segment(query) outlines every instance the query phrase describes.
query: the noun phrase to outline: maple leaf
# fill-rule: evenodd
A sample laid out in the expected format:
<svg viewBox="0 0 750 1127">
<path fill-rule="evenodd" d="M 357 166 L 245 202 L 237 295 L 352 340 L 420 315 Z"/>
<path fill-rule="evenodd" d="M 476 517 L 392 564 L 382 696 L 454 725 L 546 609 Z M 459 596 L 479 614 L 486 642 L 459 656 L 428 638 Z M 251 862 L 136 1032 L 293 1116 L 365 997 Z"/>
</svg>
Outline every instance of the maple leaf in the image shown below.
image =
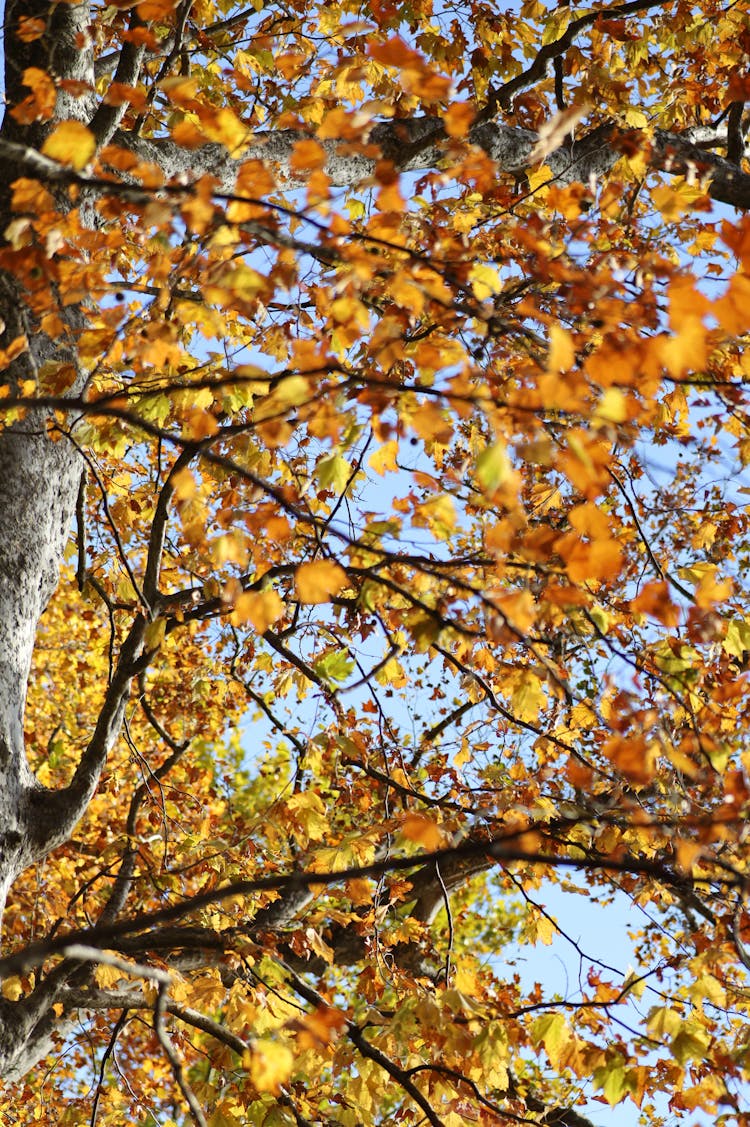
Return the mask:
<svg viewBox="0 0 750 1127">
<path fill-rule="evenodd" d="M 340 593 L 348 584 L 348 578 L 344 569 L 338 564 L 329 560 L 321 560 L 300 565 L 295 571 L 295 583 L 297 594 L 302 603 L 323 603 L 329 601 L 331 597 Z"/>
<path fill-rule="evenodd" d="M 47 138 L 42 147 L 42 151 L 51 158 L 76 169 L 82 169 L 87 165 L 93 156 L 96 149 L 96 140 L 94 134 L 84 125 L 80 122 L 73 120 L 60 123 Z"/>
<path fill-rule="evenodd" d="M 255 1042 L 245 1062 L 252 1082 L 257 1091 L 278 1094 L 291 1075 L 294 1059 L 291 1050 L 284 1044 L 267 1039 L 262 1039 Z"/>
<path fill-rule="evenodd" d="M 231 617 L 235 624 L 251 623 L 258 632 L 262 634 L 281 618 L 284 613 L 284 604 L 276 591 L 268 590 L 260 592 L 247 591 L 240 594 L 235 602 Z"/>
</svg>

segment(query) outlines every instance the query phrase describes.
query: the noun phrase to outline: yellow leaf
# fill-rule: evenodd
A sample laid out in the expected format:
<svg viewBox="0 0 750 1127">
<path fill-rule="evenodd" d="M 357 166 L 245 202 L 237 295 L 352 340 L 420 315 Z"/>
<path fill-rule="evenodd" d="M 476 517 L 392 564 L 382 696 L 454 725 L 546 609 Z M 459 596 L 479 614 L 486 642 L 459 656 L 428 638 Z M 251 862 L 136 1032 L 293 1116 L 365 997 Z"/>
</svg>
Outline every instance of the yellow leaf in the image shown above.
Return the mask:
<svg viewBox="0 0 750 1127">
<path fill-rule="evenodd" d="M 97 965 L 94 971 L 94 977 L 97 985 L 103 989 L 107 989 L 122 981 L 126 976 L 124 971 L 120 968 L 102 963 Z"/>
<path fill-rule="evenodd" d="M 329 965 L 333 964 L 334 955 L 334 951 L 323 939 L 319 932 L 314 927 L 309 927 L 305 929 L 305 937 L 312 951 L 323 959 Z"/>
<path fill-rule="evenodd" d="M 534 195 L 537 201 L 542 201 L 546 194 L 545 189 L 554 182 L 554 174 L 548 164 L 543 164 L 528 173 L 528 190 L 530 194 Z"/>
<path fill-rule="evenodd" d="M 547 371 L 552 372 L 566 371 L 573 367 L 575 359 L 575 350 L 572 337 L 568 331 L 557 325 L 551 325 L 549 332 L 550 347 L 547 362 Z"/>
<path fill-rule="evenodd" d="M 503 283 L 501 275 L 495 267 L 480 263 L 475 263 L 471 269 L 469 275 L 475 297 L 480 301 L 484 301 L 501 290 Z"/>
<path fill-rule="evenodd" d="M 293 1064 L 293 1054 L 287 1046 L 275 1041 L 262 1039 L 255 1042 L 251 1051 L 245 1055 L 244 1062 L 248 1068 L 252 1082 L 258 1092 L 268 1092 L 277 1095 L 291 1075 Z"/>
<path fill-rule="evenodd" d="M 299 840 L 322 840 L 326 833 L 330 829 L 325 805 L 319 795 L 313 791 L 304 791 L 291 796 L 287 803 L 287 810 L 300 832 L 295 834 Z"/>
<path fill-rule="evenodd" d="M 338 564 L 329 560 L 322 560 L 300 565 L 297 569 L 295 575 L 295 584 L 298 598 L 301 602 L 312 604 L 325 603 L 347 586 L 348 580 L 345 570 Z"/>
<path fill-rule="evenodd" d="M 619 388 L 611 387 L 604 391 L 595 409 L 593 417 L 595 424 L 611 422 L 617 423 L 625 421 L 628 417 L 628 398 Z"/>
<path fill-rule="evenodd" d="M 237 599 L 230 618 L 233 625 L 241 625 L 249 622 L 261 635 L 282 616 L 284 609 L 284 604 L 276 591 L 272 590 L 258 592 L 243 592 Z"/>
<path fill-rule="evenodd" d="M 185 999 L 195 1008 L 211 1011 L 217 1009 L 225 1000 L 227 991 L 216 971 L 208 971 L 189 983 L 185 991 Z"/>
<path fill-rule="evenodd" d="M 3 997 L 8 1001 L 15 1002 L 19 1000 L 24 994 L 21 978 L 17 976 L 6 978 L 2 983 L 1 992 Z"/>
<path fill-rule="evenodd" d="M 47 138 L 42 147 L 42 152 L 52 159 L 79 170 L 85 167 L 93 157 L 96 150 L 96 140 L 93 134 L 82 122 L 71 120 L 60 123 Z"/>
<path fill-rule="evenodd" d="M 398 469 L 396 458 L 398 451 L 398 444 L 397 440 L 392 440 L 382 444 L 380 447 L 369 456 L 368 461 L 369 466 L 377 473 L 382 476 L 389 471 L 394 471 Z"/>
<path fill-rule="evenodd" d="M 523 670 L 512 678 L 511 706 L 514 713 L 520 720 L 533 722 L 537 720 L 540 710 L 547 705 L 547 701 L 540 678 L 530 670 Z"/>
<path fill-rule="evenodd" d="M 198 112 L 201 128 L 207 139 L 221 143 L 229 152 L 237 152 L 243 148 L 248 138 L 248 129 L 232 110 L 227 107 L 216 108 L 202 106 Z"/>
<path fill-rule="evenodd" d="M 672 222 L 677 219 L 694 205 L 697 200 L 705 196 L 704 190 L 699 186 L 677 181 L 666 185 L 654 188 L 651 193 L 651 199 L 665 221 Z"/>
<path fill-rule="evenodd" d="M 162 617 L 158 617 L 147 625 L 144 634 L 144 647 L 147 652 L 155 651 L 159 649 L 164 641 L 166 630 L 166 619 Z"/>
<path fill-rule="evenodd" d="M 457 516 L 453 498 L 446 493 L 438 497 L 432 498 L 418 505 L 414 510 L 413 523 L 416 527 L 429 527 L 437 537 L 447 538 L 451 534 L 457 523 Z"/>
<path fill-rule="evenodd" d="M 190 499 L 194 494 L 196 490 L 196 483 L 193 475 L 189 468 L 184 467 L 171 476 L 171 483 L 174 490 L 174 494 L 178 501 L 182 501 Z"/>
<path fill-rule="evenodd" d="M 543 1015 L 534 1021 L 531 1030 L 532 1038 L 536 1044 L 543 1043 L 553 1067 L 558 1067 L 563 1050 L 571 1040 L 571 1031 L 563 1014 L 557 1013 Z"/>
<path fill-rule="evenodd" d="M 709 607 L 715 603 L 724 601 L 731 595 L 733 588 L 733 580 L 729 577 L 717 578 L 716 569 L 712 569 L 702 576 L 694 594 L 696 604 L 701 607 Z"/>
</svg>

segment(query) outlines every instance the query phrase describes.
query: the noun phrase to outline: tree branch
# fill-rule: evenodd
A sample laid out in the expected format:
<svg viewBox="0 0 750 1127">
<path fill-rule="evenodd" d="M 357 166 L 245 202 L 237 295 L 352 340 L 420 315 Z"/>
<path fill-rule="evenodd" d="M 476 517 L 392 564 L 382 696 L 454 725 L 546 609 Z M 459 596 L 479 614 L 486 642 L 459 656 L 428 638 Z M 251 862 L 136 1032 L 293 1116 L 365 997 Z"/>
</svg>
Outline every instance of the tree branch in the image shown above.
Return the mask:
<svg viewBox="0 0 750 1127">
<path fill-rule="evenodd" d="M 588 872 L 617 872 L 650 877 L 670 888 L 683 889 L 686 879 L 664 862 L 628 854 L 615 857 L 589 852 L 582 856 L 571 856 L 516 846 L 514 840 L 527 834 L 526 828 L 504 837 L 465 841 L 459 845 L 412 856 L 389 856 L 366 865 L 321 872 L 309 870 L 234 882 L 196 895 L 174 905 L 104 926 L 85 929 L 35 943 L 16 953 L 0 960 L 0 977 L 24 973 L 74 943 L 107 944 L 122 937 L 153 929 L 161 924 L 178 920 L 200 909 L 233 897 L 249 896 L 257 892 L 277 891 L 283 894 L 303 892 L 315 886 L 334 886 L 350 880 L 378 876 L 392 872 L 403 872 L 440 863 L 446 873 L 449 863 L 484 858 L 497 863 L 519 863 Z M 744 887 L 745 875 L 723 865 L 720 871 L 708 877 L 717 888 L 728 889 Z"/>
</svg>

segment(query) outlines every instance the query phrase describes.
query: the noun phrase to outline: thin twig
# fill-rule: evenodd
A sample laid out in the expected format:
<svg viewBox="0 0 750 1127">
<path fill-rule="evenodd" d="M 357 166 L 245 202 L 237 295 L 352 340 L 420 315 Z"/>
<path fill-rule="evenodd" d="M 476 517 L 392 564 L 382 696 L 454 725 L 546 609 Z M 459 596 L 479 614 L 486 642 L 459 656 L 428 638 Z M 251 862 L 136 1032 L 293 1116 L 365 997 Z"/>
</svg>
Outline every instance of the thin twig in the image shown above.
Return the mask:
<svg viewBox="0 0 750 1127">
<path fill-rule="evenodd" d="M 194 1093 L 185 1076 L 182 1062 L 166 1030 L 164 1019 L 168 1001 L 167 987 L 166 983 L 160 983 L 154 1008 L 154 1030 L 158 1040 L 170 1064 L 176 1082 L 187 1104 L 191 1116 L 197 1127 L 208 1127 L 207 1121 Z"/>
</svg>

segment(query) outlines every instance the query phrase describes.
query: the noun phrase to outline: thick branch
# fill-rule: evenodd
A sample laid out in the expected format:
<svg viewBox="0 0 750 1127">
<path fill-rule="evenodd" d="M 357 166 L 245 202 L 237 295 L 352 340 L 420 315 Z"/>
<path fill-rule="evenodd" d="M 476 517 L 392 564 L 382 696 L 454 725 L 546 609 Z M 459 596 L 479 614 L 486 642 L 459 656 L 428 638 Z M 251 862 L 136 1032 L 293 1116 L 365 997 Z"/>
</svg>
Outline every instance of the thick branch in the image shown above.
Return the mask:
<svg viewBox="0 0 750 1127">
<path fill-rule="evenodd" d="M 455 846 L 416 856 L 392 856 L 364 865 L 326 872 L 302 871 L 234 882 L 199 894 L 180 903 L 126 920 L 44 940 L 0 961 L 0 976 L 19 974 L 32 969 L 73 943 L 104 946 L 121 937 L 153 929 L 159 925 L 181 919 L 198 910 L 236 896 L 251 896 L 257 892 L 274 891 L 287 895 L 316 886 L 335 886 L 350 880 L 378 876 L 391 872 L 404 872 L 440 864 L 443 870 L 454 863 L 482 858 L 501 863 L 519 862 L 546 867 L 593 872 L 617 872 L 649 877 L 670 888 L 683 889 L 687 880 L 665 862 L 628 854 L 614 857 L 592 853 L 574 856 L 520 847 L 515 841 L 524 831 L 512 836 L 486 840 L 470 840 Z M 711 879 L 712 883 L 723 889 L 743 887 L 744 875 L 722 867 Z"/>
<path fill-rule="evenodd" d="M 221 144 L 212 143 L 190 151 L 166 139 L 149 139 L 116 132 L 114 142 L 135 152 L 141 160 L 158 165 L 173 189 L 208 175 L 215 179 L 219 190 L 231 194 L 240 165 L 251 158 L 269 163 L 281 183 L 293 186 L 300 180 L 288 167 L 295 144 L 307 135 L 295 131 L 282 130 L 254 136 L 241 157 L 233 158 Z M 716 200 L 743 210 L 750 210 L 750 176 L 728 160 L 711 151 L 712 145 L 726 146 L 726 127 L 704 127 L 681 134 L 658 129 L 652 139 L 643 141 L 653 170 L 705 180 L 707 193 Z M 442 124 L 435 119 L 425 117 L 380 123 L 372 128 L 368 141 L 403 172 L 443 167 L 451 160 L 449 145 L 442 137 Z M 556 182 L 562 186 L 604 178 L 620 158 L 626 137 L 628 148 L 639 139 L 636 131 L 619 132 L 614 124 L 605 124 L 551 153 L 544 159 Z M 476 125 L 468 139 L 497 163 L 499 173 L 517 176 L 529 170 L 538 136 L 535 132 L 492 122 Z M 138 187 L 85 176 L 60 165 L 30 148 L 0 138 L 0 159 L 21 174 L 32 175 L 47 182 L 77 183 L 104 193 L 142 194 Z M 326 170 L 333 186 L 352 187 L 368 180 L 375 172 L 376 159 L 362 153 L 342 152 L 340 142 L 325 139 L 320 142 L 328 154 Z"/>
</svg>

